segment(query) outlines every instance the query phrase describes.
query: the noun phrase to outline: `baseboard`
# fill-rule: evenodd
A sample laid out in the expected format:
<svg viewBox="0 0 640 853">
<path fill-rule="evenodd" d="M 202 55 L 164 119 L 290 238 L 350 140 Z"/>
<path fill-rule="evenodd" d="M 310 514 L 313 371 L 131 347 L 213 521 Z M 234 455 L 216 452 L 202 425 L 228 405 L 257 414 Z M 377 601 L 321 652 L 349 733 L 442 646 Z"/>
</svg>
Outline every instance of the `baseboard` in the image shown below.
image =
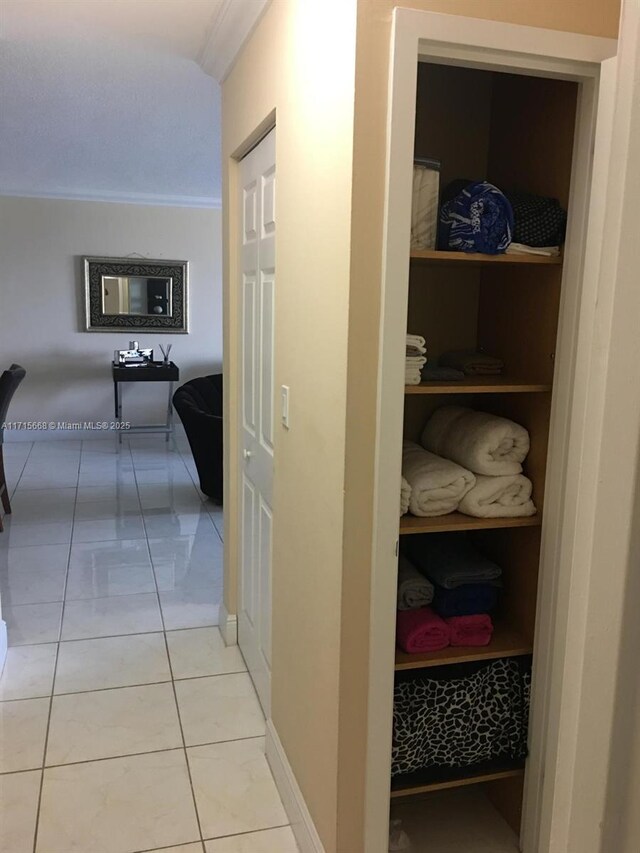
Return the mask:
<svg viewBox="0 0 640 853">
<path fill-rule="evenodd" d="M 237 645 L 238 641 L 237 622 L 237 616 L 234 614 L 229 614 L 224 604 L 225 603 L 221 603 L 219 609 L 219 628 L 226 646 L 230 646 Z"/>
<path fill-rule="evenodd" d="M 325 851 L 281 742 L 271 719 L 266 722 L 266 756 L 270 766 L 286 812 L 301 853 L 325 853 Z"/>
<path fill-rule="evenodd" d="M 6 659 L 8 646 L 7 627 L 5 620 L 0 620 L 0 675 L 1 677 Z"/>
</svg>

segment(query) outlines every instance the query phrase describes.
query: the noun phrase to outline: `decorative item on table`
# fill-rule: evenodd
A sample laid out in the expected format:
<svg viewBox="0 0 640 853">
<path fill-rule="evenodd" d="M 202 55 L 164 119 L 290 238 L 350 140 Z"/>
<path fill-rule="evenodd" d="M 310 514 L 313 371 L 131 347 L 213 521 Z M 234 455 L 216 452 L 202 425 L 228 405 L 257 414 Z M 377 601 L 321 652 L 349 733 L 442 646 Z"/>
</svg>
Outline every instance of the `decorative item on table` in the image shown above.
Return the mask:
<svg viewBox="0 0 640 853">
<path fill-rule="evenodd" d="M 129 341 L 129 349 L 125 350 L 114 350 L 114 363 L 123 366 L 139 366 L 149 364 L 153 362 L 153 348 L 140 348 L 137 341 Z"/>
<path fill-rule="evenodd" d="M 168 365 L 170 360 L 169 358 L 170 352 L 172 348 L 172 344 L 168 344 L 165 348 L 161 343 L 159 346 L 164 358 L 164 365 Z"/>
<path fill-rule="evenodd" d="M 424 157 L 416 157 L 414 161 L 411 233 L 411 248 L 419 250 L 435 250 L 437 237 L 439 188 L 441 162 L 435 159 Z"/>
<path fill-rule="evenodd" d="M 508 199 L 497 187 L 485 181 L 470 182 L 466 178 L 452 182 L 444 189 L 440 213 L 438 231 L 438 249 L 446 251 L 460 251 L 470 253 L 498 254 L 504 253 L 512 241 L 514 222 L 513 209 Z"/>
</svg>

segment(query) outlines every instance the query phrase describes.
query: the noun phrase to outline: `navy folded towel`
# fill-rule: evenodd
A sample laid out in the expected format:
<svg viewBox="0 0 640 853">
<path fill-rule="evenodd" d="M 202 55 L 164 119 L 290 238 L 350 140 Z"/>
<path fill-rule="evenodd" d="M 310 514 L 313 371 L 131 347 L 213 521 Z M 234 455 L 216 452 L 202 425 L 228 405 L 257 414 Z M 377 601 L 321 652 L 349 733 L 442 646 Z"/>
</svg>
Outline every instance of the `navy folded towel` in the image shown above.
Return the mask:
<svg viewBox="0 0 640 853">
<path fill-rule="evenodd" d="M 452 589 L 448 589 L 436 585 L 432 606 L 433 610 L 442 617 L 464 616 L 491 612 L 497 604 L 499 590 L 496 586 L 489 584 L 466 584 Z"/>
<path fill-rule="evenodd" d="M 504 194 L 495 186 L 485 181 L 477 181 L 469 184 L 453 198 L 442 205 L 440 213 L 438 235 L 438 249 L 491 254 L 503 253 L 511 242 L 514 222 L 512 206 Z"/>
<path fill-rule="evenodd" d="M 480 553 L 464 532 L 414 535 L 406 538 L 407 542 L 403 544 L 403 551 L 415 567 L 432 582 L 444 588 L 452 589 L 467 584 L 489 584 L 500 587 L 501 567 Z"/>
</svg>

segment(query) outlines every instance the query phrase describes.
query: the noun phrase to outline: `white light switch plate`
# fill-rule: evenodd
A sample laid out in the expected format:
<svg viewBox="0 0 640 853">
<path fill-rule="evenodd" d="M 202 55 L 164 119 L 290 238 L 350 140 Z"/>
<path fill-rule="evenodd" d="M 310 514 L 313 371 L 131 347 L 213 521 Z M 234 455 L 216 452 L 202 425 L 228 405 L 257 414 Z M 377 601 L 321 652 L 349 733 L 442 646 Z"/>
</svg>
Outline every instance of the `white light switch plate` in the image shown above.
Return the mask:
<svg viewBox="0 0 640 853">
<path fill-rule="evenodd" d="M 289 386 L 283 385 L 281 387 L 281 420 L 284 427 L 289 429 L 290 425 L 289 420 L 289 393 L 290 391 Z"/>
</svg>

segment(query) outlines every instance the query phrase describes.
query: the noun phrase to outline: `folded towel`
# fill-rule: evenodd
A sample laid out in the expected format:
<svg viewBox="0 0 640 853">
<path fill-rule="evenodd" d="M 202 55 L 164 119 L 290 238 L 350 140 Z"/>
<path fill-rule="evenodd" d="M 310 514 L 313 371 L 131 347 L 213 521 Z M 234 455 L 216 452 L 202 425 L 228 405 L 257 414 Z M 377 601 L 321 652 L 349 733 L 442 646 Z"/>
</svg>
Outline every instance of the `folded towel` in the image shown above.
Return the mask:
<svg viewBox="0 0 640 853">
<path fill-rule="evenodd" d="M 431 603 L 434 593 L 434 586 L 424 575 L 419 572 L 405 556 L 401 554 L 399 558 L 398 569 L 398 587 L 397 606 L 398 610 L 405 610 L 421 608 Z"/>
<path fill-rule="evenodd" d="M 472 615 L 490 612 L 498 602 L 499 588 L 490 584 L 466 584 L 453 589 L 448 589 L 435 585 L 433 608 L 441 617 L 461 616 Z"/>
<path fill-rule="evenodd" d="M 406 346 L 415 348 L 419 350 L 422 354 L 426 353 L 426 341 L 424 337 L 419 335 L 415 335 L 407 333 L 406 338 Z"/>
<path fill-rule="evenodd" d="M 493 623 L 491 617 L 487 614 L 473 614 L 475 615 L 449 617 L 445 620 L 450 629 L 450 644 L 453 646 L 485 646 L 490 643 L 493 631 Z"/>
<path fill-rule="evenodd" d="M 441 206 L 438 230 L 438 248 L 442 250 L 450 250 L 496 254 L 504 252 L 510 243 L 512 238 L 514 219 L 512 207 L 505 195 L 495 186 L 485 181 L 469 183 L 456 195 Z M 449 194 L 445 189 L 444 198 Z"/>
<path fill-rule="evenodd" d="M 422 165 L 414 165 L 413 182 L 411 228 L 411 247 L 417 249 L 435 249 L 437 233 L 439 192 L 439 165 L 435 168 L 426 168 Z"/>
<path fill-rule="evenodd" d="M 396 632 L 397 643 L 406 653 L 414 653 L 436 651 L 449 646 L 449 629 L 446 623 L 429 607 L 419 608 L 421 609 L 398 611 L 397 615 Z"/>
<path fill-rule="evenodd" d="M 412 490 L 409 508 L 412 514 L 424 517 L 443 515 L 455 511 L 463 497 L 476 482 L 473 474 L 451 461 L 440 457 L 425 450 L 413 442 L 405 441 L 403 445 L 403 453 L 402 474 L 411 486 Z"/>
<path fill-rule="evenodd" d="M 411 493 L 411 487 L 404 477 L 401 477 L 400 507 L 400 515 L 402 516 L 408 512 Z"/>
<path fill-rule="evenodd" d="M 536 514 L 536 507 L 531 499 L 532 489 L 532 482 L 524 475 L 516 474 L 507 476 L 489 476 L 477 475 L 475 486 L 465 495 L 459 506 L 459 510 L 467 515 L 483 518 L 506 517 L 527 517 Z"/>
<path fill-rule="evenodd" d="M 560 246 L 530 246 L 523 243 L 518 243 L 512 242 L 506 250 L 506 254 L 525 254 L 538 255 L 548 257 L 558 257 L 560 254 Z"/>
<path fill-rule="evenodd" d="M 529 434 L 525 428 L 509 420 L 491 414 L 456 406 L 445 406 L 435 411 L 425 427 L 421 439 L 422 445 L 431 452 L 453 460 L 475 473 L 493 476 L 511 475 L 521 473 L 522 463 L 530 449 Z"/>
<path fill-rule="evenodd" d="M 439 360 L 440 366 L 445 367 L 454 368 L 461 371 L 466 375 L 499 375 L 504 369 L 504 363 L 501 359 L 482 353 L 471 350 L 449 351 L 442 355 Z"/>
<path fill-rule="evenodd" d="M 422 377 L 422 381 L 458 381 L 464 378 L 464 373 L 460 370 L 448 367 L 436 366 L 424 368 L 421 372 Z"/>
<path fill-rule="evenodd" d="M 418 356 L 425 355 L 427 351 L 423 348 L 421 348 L 410 346 L 406 346 L 406 356 Z"/>
<path fill-rule="evenodd" d="M 419 356 L 411 356 L 407 355 L 405 358 L 405 363 L 406 367 L 416 367 L 420 368 L 426 364 L 427 360 L 425 356 L 417 355 Z"/>
<path fill-rule="evenodd" d="M 419 385 L 421 382 L 421 375 L 419 369 L 414 369 L 410 370 L 405 370 L 405 385 Z"/>
<path fill-rule="evenodd" d="M 470 538 L 464 532 L 410 535 L 403 542 L 403 552 L 417 569 L 436 585 L 448 589 L 454 589 L 465 584 L 481 584 L 488 583 L 495 586 L 501 586 L 502 569 L 494 562 L 483 555 L 474 545 Z"/>
</svg>

